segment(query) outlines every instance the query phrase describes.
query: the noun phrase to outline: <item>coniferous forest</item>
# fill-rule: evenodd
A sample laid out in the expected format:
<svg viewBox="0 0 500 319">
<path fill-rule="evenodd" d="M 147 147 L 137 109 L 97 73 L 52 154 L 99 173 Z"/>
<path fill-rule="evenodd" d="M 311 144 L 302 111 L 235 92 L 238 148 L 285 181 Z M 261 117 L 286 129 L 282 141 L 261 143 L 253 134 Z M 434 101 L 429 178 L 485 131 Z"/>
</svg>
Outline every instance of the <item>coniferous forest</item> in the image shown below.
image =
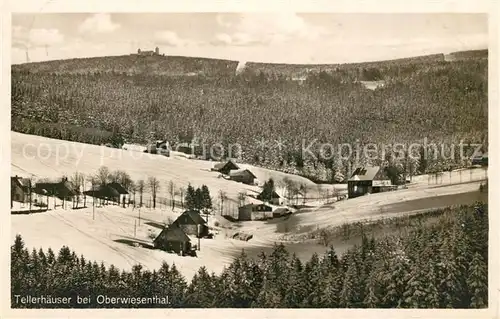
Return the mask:
<svg viewBox="0 0 500 319">
<path fill-rule="evenodd" d="M 25 64 L 12 66 L 12 129 L 18 132 L 87 143 L 120 145 L 125 140 L 136 143 L 145 143 L 153 139 L 166 139 L 173 144 L 197 140 L 199 144 L 211 146 L 220 143 L 226 150 L 215 150 L 215 155 L 240 157 L 243 162 L 304 176 L 318 182 L 332 182 L 336 173 L 348 174 L 349 163 L 338 155 L 338 150 L 322 150 L 320 145 L 326 142 L 335 146 L 346 143 L 364 145 L 371 143 L 382 145 L 421 143 L 426 138 L 429 143 L 446 144 L 447 149 L 436 158 L 431 153 L 425 161 L 411 166 L 416 173 L 430 173 L 449 168 L 467 167 L 468 163 L 459 155 L 459 147 L 451 148 L 450 143 L 483 143 L 487 148 L 487 59 L 483 57 L 471 59 L 460 59 L 450 62 L 438 57 L 360 64 L 316 66 L 302 84 L 290 79 L 305 72 L 306 66 L 250 64 L 242 74 L 235 75 L 236 61 L 182 59 L 174 57 L 142 57 L 122 56 Z M 385 86 L 373 90 L 367 89 L 360 81 L 385 81 Z M 240 144 L 242 152 L 227 153 L 231 144 Z M 312 144 L 309 149 L 314 156 L 305 156 L 301 150 Z M 465 147 L 465 154 L 470 156 L 473 149 Z M 255 141 L 267 140 L 265 145 Z M 319 158 L 322 151 L 329 153 Z M 414 149 L 417 154 L 424 149 Z M 444 152 L 448 158 L 440 158 Z"/>
<path fill-rule="evenodd" d="M 343 254 L 337 255 L 333 246 L 324 256 L 314 255 L 305 263 L 289 253 L 283 245 L 276 245 L 269 255 L 262 253 L 256 259 L 247 257 L 244 252 L 237 258 L 220 274 L 209 273 L 204 267 L 189 281 L 183 277 L 175 265 L 164 264 L 157 270 L 145 270 L 139 265 L 134 266 L 130 272 L 89 260 L 66 247 L 61 248 L 59 252 L 26 248 L 19 234 L 11 248 L 11 291 L 13 308 L 65 308 L 160 307 L 192 307 L 341 308 L 484 308 L 488 306 L 488 206 L 479 202 L 470 206 L 451 207 L 434 211 L 433 216 L 439 216 L 436 222 L 431 223 L 423 216 L 419 223 L 410 227 L 400 222 L 400 235 L 376 239 L 370 236 L 363 236 L 361 244 L 353 247 Z M 34 296 L 71 297 L 72 302 L 65 304 L 42 304 L 16 302 L 20 296 Z M 168 304 L 155 303 L 150 300 L 155 296 L 162 298 L 168 297 Z M 107 303 L 100 296 L 123 298 Z M 77 297 L 89 297 L 88 303 L 76 303 Z M 125 298 L 143 298 L 151 299 L 142 303 Z"/>
</svg>

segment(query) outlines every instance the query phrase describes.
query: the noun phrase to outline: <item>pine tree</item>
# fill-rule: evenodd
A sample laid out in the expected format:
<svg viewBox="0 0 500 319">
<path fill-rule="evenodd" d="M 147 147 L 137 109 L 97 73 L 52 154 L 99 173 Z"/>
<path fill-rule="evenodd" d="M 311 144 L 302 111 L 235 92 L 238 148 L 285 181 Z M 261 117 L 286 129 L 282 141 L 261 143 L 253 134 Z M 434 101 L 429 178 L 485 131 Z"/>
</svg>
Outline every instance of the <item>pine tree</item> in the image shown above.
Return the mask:
<svg viewBox="0 0 500 319">
<path fill-rule="evenodd" d="M 212 200 L 210 194 L 210 192 L 207 186 L 206 185 L 202 185 L 201 190 L 201 206 L 204 213 L 208 215 L 212 209 L 213 208 L 212 204 Z"/>
<path fill-rule="evenodd" d="M 197 207 L 196 199 L 196 195 L 194 187 L 190 184 L 189 184 L 186 191 L 185 198 L 185 203 L 186 209 L 191 210 L 196 209 Z"/>
<path fill-rule="evenodd" d="M 469 275 L 467 278 L 467 285 L 469 293 L 471 297 L 470 303 L 470 307 L 475 308 L 484 308 L 488 307 L 488 284 L 487 265 L 480 254 L 476 252 L 471 260 L 469 269 L 470 269 Z"/>
</svg>

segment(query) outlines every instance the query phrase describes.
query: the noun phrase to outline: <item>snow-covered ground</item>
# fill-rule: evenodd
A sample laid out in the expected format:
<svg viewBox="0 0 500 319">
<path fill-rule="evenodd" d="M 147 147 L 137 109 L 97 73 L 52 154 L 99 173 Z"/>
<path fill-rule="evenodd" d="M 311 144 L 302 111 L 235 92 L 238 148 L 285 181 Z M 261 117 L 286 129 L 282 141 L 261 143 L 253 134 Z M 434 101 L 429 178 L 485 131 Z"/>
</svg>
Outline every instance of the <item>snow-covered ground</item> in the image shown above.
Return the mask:
<svg viewBox="0 0 500 319">
<path fill-rule="evenodd" d="M 180 208 L 172 211 L 164 206 L 156 209 L 140 209 L 141 220 L 139 224 L 139 212 L 138 208 L 113 206 L 96 207 L 93 214 L 92 201 L 87 197 L 87 208 L 72 210 L 68 204 L 67 209 L 58 208 L 44 213 L 11 216 L 11 238 L 20 233 L 29 247 L 58 250 L 65 244 L 88 259 L 100 261 L 125 269 L 138 262 L 148 269 L 158 268 L 163 260 L 176 265 L 188 279 L 203 265 L 210 271 L 219 272 L 231 261 L 233 254 L 244 248 L 268 246 L 280 240 L 282 234 L 276 233 L 276 224 L 259 221 L 232 223 L 219 216 L 211 216 L 208 223 L 219 232 L 214 239 L 202 239 L 198 257 L 184 257 L 140 246 L 151 244 L 150 233 L 158 234 L 162 223 L 175 219 L 181 212 Z M 256 193 L 260 188 L 218 178 L 218 174 L 210 171 L 213 163 L 205 161 L 162 156 L 45 138 L 12 132 L 12 175 L 26 176 L 32 173 L 37 178 L 69 176 L 76 171 L 86 174 L 94 174 L 102 164 L 113 170 L 120 169 L 128 172 L 134 180 L 155 176 L 162 182 L 160 192 L 166 196 L 167 182 L 171 180 L 178 186 L 207 184 L 213 196 L 223 189 L 234 202 L 239 192 Z M 407 189 L 370 195 L 326 205 L 320 200 L 308 201 L 308 205 L 316 205 L 311 211 L 293 216 L 301 226 L 324 227 L 368 219 L 387 217 L 381 208 L 385 205 L 416 199 L 422 199 L 442 195 L 463 193 L 478 190 L 479 181 L 486 177 L 486 171 L 481 168 L 459 172 L 443 173 L 440 184 L 436 184 L 433 177 L 422 176 L 414 177 L 413 182 Z M 318 189 L 334 188 L 326 185 L 318 186 L 304 178 L 242 164 L 249 169 L 262 181 L 272 176 L 278 182 L 286 177 Z M 253 234 L 253 238 L 247 242 L 229 238 L 236 230 Z M 193 244 L 197 244 L 197 239 L 192 239 Z"/>
</svg>

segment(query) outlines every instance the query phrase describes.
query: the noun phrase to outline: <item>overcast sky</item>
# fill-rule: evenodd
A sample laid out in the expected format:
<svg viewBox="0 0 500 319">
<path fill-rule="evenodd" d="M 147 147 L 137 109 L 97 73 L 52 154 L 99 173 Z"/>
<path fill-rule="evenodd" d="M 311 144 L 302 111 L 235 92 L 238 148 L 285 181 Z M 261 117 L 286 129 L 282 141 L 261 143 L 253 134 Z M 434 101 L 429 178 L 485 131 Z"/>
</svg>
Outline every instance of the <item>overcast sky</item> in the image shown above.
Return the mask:
<svg viewBox="0 0 500 319">
<path fill-rule="evenodd" d="M 224 58 L 234 60 L 285 63 L 341 63 L 379 60 L 462 50 L 488 48 L 488 23 L 486 14 L 438 14 L 434 13 L 416 14 L 335 14 L 329 13 L 311 14 L 278 13 L 274 14 L 250 13 L 237 14 L 229 13 L 162 13 L 155 14 L 133 13 L 101 14 L 69 13 L 45 14 L 12 14 L 12 63 L 25 63 L 27 50 L 31 61 L 129 54 L 140 49 L 151 50 L 157 45 L 165 55 L 179 55 Z"/>
</svg>

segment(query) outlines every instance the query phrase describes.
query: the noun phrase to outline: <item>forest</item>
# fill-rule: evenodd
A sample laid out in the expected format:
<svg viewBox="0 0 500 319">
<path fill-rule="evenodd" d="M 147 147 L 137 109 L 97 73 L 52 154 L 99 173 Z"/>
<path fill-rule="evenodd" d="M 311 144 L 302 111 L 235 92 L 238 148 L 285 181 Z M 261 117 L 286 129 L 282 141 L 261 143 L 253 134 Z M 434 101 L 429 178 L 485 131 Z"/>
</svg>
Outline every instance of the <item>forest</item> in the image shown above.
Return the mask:
<svg viewBox="0 0 500 319">
<path fill-rule="evenodd" d="M 123 71 L 127 57 L 99 59 L 103 66 L 99 68 L 89 66 L 93 60 L 84 58 L 83 66 L 73 60 L 53 62 L 20 65 L 12 67 L 12 130 L 54 138 L 96 144 L 110 143 L 118 146 L 124 142 L 145 143 L 155 139 L 167 139 L 173 145 L 193 141 L 208 147 L 220 143 L 225 149 L 217 149 L 214 155 L 227 156 L 230 145 L 239 144 L 242 151 L 230 154 L 246 163 L 305 176 L 316 182 L 332 182 L 337 172 L 347 176 L 352 165 L 368 162 L 378 165 L 388 159 L 383 157 L 369 160 L 360 154 L 357 159 L 344 157 L 345 151 L 328 150 L 323 154 L 322 143 L 360 145 L 374 144 L 388 146 L 396 144 L 422 143 L 425 138 L 429 143 L 446 144 L 446 151 L 424 159 L 425 165 L 418 163 L 407 168 L 409 174 L 430 173 L 452 167 L 457 168 L 469 165 L 468 160 L 457 156 L 459 148 L 450 146 L 463 140 L 465 144 L 482 143 L 487 152 L 488 99 L 487 94 L 487 58 L 463 59 L 449 62 L 437 59 L 411 60 L 402 62 L 343 65 L 307 73 L 307 80 L 301 83 L 291 80 L 290 71 L 280 73 L 280 67 L 250 66 L 238 76 L 227 71 L 228 64 L 220 63 L 211 70 L 204 61 L 203 72 L 182 76 L 163 75 L 158 71 L 146 72 L 153 62 L 136 62 L 146 71 L 138 73 Z M 385 85 L 374 90 L 367 89 L 360 81 L 383 80 Z M 183 71 L 199 70 L 195 62 Z M 312 143 L 310 156 L 301 150 Z M 457 155 L 453 159 L 443 158 L 442 153 Z M 465 149 L 465 155 L 472 155 L 473 147 Z M 181 62 L 174 60 L 177 69 L 181 69 Z"/>
<path fill-rule="evenodd" d="M 401 230 L 400 234 L 376 239 L 368 234 L 364 235 L 361 244 L 354 246 L 342 255 L 337 255 L 333 246 L 322 256 L 315 254 L 307 261 L 301 261 L 294 255 L 290 255 L 282 244 L 276 244 L 271 254 L 262 253 L 255 259 L 248 258 L 244 252 L 219 274 L 210 273 L 203 266 L 191 280 L 184 278 L 174 264 L 163 263 L 159 269 L 150 271 L 137 264 L 129 271 L 89 260 L 64 246 L 58 252 L 26 247 L 21 236 L 17 235 L 11 249 L 11 292 L 13 308 L 64 308 L 157 307 L 288 308 L 484 308 L 488 306 L 488 205 L 478 202 L 473 205 L 443 208 L 433 212 L 433 221 L 423 215 L 419 223 L 405 224 L 406 217 L 401 217 L 399 223 Z M 169 304 L 149 303 L 121 303 L 107 304 L 99 301 L 99 294 L 110 297 L 159 298 L 169 297 Z M 71 297 L 72 303 L 62 304 L 21 303 L 15 296 L 38 296 Z M 90 303 L 76 303 L 77 297 L 89 297 Z"/>
</svg>

